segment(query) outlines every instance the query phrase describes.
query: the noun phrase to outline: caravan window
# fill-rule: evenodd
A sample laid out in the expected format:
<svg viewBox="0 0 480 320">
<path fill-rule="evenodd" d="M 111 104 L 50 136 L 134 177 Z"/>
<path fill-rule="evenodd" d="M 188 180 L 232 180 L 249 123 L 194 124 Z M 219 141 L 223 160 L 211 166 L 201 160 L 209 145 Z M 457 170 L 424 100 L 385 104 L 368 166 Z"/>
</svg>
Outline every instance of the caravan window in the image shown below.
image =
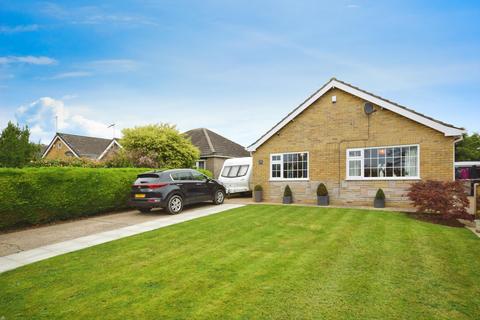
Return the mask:
<svg viewBox="0 0 480 320">
<path fill-rule="evenodd" d="M 225 166 L 222 172 L 222 177 L 233 178 L 238 177 L 245 176 L 248 170 L 249 166 L 250 165 L 244 165 L 238 166 L 240 165 L 236 165 L 232 166 Z"/>
</svg>

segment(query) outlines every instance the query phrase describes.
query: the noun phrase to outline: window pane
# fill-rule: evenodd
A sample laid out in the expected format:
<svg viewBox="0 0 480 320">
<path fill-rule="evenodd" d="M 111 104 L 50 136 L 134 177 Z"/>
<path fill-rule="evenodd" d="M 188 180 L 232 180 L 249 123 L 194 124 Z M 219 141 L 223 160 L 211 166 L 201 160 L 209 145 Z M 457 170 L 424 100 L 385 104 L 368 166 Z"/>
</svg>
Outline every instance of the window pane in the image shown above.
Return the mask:
<svg viewBox="0 0 480 320">
<path fill-rule="evenodd" d="M 240 167 L 238 174 L 238 176 L 244 176 L 247 172 L 249 167 L 248 165 L 244 165 Z"/>
<path fill-rule="evenodd" d="M 228 166 L 224 167 L 224 168 L 222 172 L 222 176 L 224 177 L 228 177 L 229 169 L 230 171 L 231 166 Z"/>
<path fill-rule="evenodd" d="M 193 172 L 192 175 L 193 176 L 193 180 L 200 181 L 205 181 L 206 179 L 206 177 L 202 174 L 198 172 Z"/>
<path fill-rule="evenodd" d="M 236 177 L 238 173 L 240 167 L 238 166 L 232 166 L 229 172 L 228 177 Z"/>
<path fill-rule="evenodd" d="M 370 158 L 370 149 L 366 149 L 364 152 L 364 157 L 366 158 Z"/>
<path fill-rule="evenodd" d="M 371 177 L 371 169 L 369 168 L 365 168 L 364 171 L 364 177 Z"/>
</svg>

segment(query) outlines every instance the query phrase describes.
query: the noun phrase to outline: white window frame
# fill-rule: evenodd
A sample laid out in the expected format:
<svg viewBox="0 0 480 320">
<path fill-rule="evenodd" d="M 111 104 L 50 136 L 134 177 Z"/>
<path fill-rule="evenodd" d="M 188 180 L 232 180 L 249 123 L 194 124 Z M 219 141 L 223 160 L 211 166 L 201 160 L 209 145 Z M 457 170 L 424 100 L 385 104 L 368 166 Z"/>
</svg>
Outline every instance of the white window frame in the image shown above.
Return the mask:
<svg viewBox="0 0 480 320">
<path fill-rule="evenodd" d="M 204 160 L 197 160 L 195 164 L 195 167 L 201 169 L 205 170 L 206 168 L 206 161 Z M 202 163 L 203 163 L 203 168 L 200 168 L 199 164 Z"/>
<path fill-rule="evenodd" d="M 421 149 L 419 144 L 409 144 L 407 145 L 380 146 L 373 146 L 362 148 L 352 148 L 346 150 L 346 180 L 365 180 L 369 181 L 382 180 L 421 180 L 420 165 L 420 160 L 421 156 L 420 155 Z M 417 147 L 417 176 L 399 177 L 364 177 L 364 151 L 367 149 L 372 149 L 395 148 L 400 148 L 402 147 Z M 349 158 L 349 151 L 361 151 L 361 176 L 350 176 L 349 164 L 350 160 L 358 159 L 358 157 Z"/>
<path fill-rule="evenodd" d="M 292 152 L 278 153 L 270 154 L 269 173 L 270 171 L 270 181 L 309 181 L 310 161 L 310 156 L 308 151 L 299 151 L 297 152 Z M 307 177 L 305 178 L 283 178 L 283 171 L 284 155 L 293 154 L 303 154 L 303 153 L 307 154 Z M 272 177 L 272 164 L 280 164 L 280 171 L 281 177 Z M 281 159 L 279 160 L 274 161 L 272 160 L 274 156 L 280 156 Z"/>
</svg>

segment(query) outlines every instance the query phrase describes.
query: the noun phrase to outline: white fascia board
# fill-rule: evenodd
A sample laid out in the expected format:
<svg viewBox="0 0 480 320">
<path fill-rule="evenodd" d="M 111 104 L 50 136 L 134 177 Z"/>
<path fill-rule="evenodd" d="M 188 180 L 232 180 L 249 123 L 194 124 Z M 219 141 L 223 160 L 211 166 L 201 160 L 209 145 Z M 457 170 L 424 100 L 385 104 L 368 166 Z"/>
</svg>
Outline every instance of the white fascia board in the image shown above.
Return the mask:
<svg viewBox="0 0 480 320">
<path fill-rule="evenodd" d="M 446 136 L 460 136 L 467 131 L 465 130 L 453 128 L 442 124 L 410 111 L 389 102 L 366 93 L 362 91 L 352 87 L 340 82 L 333 80 L 335 87 L 372 103 L 379 106 L 401 115 L 412 120 L 431 128 L 441 132 Z"/>
<path fill-rule="evenodd" d="M 98 158 L 98 160 L 101 160 L 112 146 L 115 144 L 120 148 L 124 148 L 114 139 L 107 147 Z"/>
<path fill-rule="evenodd" d="M 332 84 L 333 80 L 329 81 L 322 89 L 303 103 L 293 112 L 287 117 L 285 118 L 273 128 L 263 137 L 258 141 L 245 149 L 250 152 L 256 151 L 257 148 L 269 139 L 276 133 L 301 113 L 323 95 L 333 87 Z"/>
<path fill-rule="evenodd" d="M 334 79 L 333 79 L 320 90 L 302 104 L 293 112 L 289 116 L 285 118 L 273 128 L 263 137 L 255 143 L 245 149 L 252 152 L 269 139 L 281 129 L 332 88 L 337 88 L 381 107 L 389 110 L 426 126 L 441 132 L 446 136 L 460 136 L 466 132 L 465 130 L 449 127 L 410 111 L 393 104 L 345 84 Z"/>
<path fill-rule="evenodd" d="M 67 148 L 76 156 L 74 157 L 80 158 L 80 157 L 65 141 L 57 134 L 52 140 L 50 144 L 43 154 L 41 158 L 43 159 L 48 153 L 50 150 L 54 145 L 57 140 L 58 140 L 62 141 Z"/>
</svg>

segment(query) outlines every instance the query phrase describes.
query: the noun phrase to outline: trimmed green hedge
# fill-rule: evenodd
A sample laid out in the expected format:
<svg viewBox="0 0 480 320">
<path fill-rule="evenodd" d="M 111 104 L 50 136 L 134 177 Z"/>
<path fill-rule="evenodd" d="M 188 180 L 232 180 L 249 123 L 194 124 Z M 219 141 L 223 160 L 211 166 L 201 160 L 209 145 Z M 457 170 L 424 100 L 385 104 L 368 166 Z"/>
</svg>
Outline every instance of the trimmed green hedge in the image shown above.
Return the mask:
<svg viewBox="0 0 480 320">
<path fill-rule="evenodd" d="M 45 168 L 0 169 L 0 230 L 25 225 L 29 225 L 84 216 L 126 208 L 131 185 L 138 174 L 152 169 L 133 168 L 129 169 L 73 168 Z"/>
</svg>

